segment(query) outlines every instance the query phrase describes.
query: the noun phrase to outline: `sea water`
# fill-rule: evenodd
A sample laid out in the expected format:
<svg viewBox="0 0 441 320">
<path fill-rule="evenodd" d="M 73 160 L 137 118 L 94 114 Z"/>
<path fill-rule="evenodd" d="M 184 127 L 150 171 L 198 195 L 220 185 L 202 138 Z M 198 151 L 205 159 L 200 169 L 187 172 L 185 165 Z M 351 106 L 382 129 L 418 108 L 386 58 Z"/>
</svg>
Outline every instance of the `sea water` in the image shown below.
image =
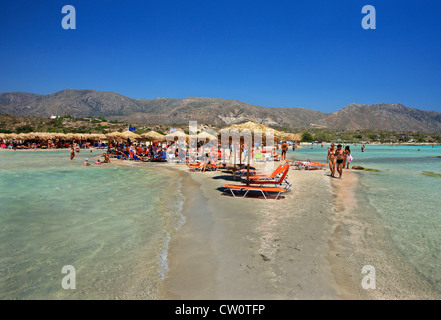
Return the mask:
<svg viewBox="0 0 441 320">
<path fill-rule="evenodd" d="M 393 246 L 409 265 L 415 270 L 433 287 L 436 292 L 441 293 L 441 221 L 441 177 L 436 175 L 441 175 L 441 146 L 423 145 L 367 145 L 363 153 L 360 145 L 350 147 L 354 160 L 351 165 L 358 165 L 366 168 L 379 170 L 379 172 L 357 171 L 360 177 L 361 196 L 366 198 L 370 206 L 374 209 L 385 229 Z M 326 163 L 326 158 L 328 145 L 316 145 L 299 148 L 294 152 L 289 153 L 290 159 L 315 161 Z"/>
<path fill-rule="evenodd" d="M 81 151 L 72 162 L 69 158 L 71 153 L 62 151 L 32 152 L 0 152 L 0 299 L 116 299 L 133 298 L 148 299 L 155 298 L 163 280 L 167 277 L 168 268 L 167 253 L 170 240 L 184 222 L 182 214 L 183 197 L 180 191 L 180 179 L 179 175 L 146 165 L 123 166 L 112 164 L 95 165 L 92 159 L 100 157 L 98 152 Z M 74 266 L 76 289 L 64 289 L 62 285 L 63 276 L 62 268 L 67 265 Z M 88 167 L 83 166 L 84 157 L 90 158 L 92 165 Z"/>
</svg>

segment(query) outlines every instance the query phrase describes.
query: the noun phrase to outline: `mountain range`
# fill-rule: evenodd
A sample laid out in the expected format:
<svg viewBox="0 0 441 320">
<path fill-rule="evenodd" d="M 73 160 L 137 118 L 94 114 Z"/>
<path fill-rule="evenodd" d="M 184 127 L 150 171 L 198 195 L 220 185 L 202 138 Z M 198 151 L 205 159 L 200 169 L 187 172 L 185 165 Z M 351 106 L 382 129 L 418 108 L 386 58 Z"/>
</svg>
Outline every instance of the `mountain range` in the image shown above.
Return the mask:
<svg viewBox="0 0 441 320">
<path fill-rule="evenodd" d="M 238 101 L 216 98 L 190 97 L 182 99 L 160 98 L 151 100 L 130 98 L 113 92 L 86 90 L 66 89 L 55 93 L 46 95 L 17 92 L 0 94 L 0 114 L 43 117 L 70 115 L 74 117 L 102 116 L 109 120 L 116 120 L 132 123 L 145 124 L 184 125 L 195 119 L 198 123 L 222 127 L 252 120 L 275 128 L 295 129 L 304 128 L 321 128 L 358 130 L 416 131 L 426 133 L 441 133 L 441 113 L 433 111 L 427 111 L 406 107 L 398 103 L 380 103 L 371 105 L 351 104 L 333 113 L 327 113 L 301 108 L 261 107 Z"/>
</svg>

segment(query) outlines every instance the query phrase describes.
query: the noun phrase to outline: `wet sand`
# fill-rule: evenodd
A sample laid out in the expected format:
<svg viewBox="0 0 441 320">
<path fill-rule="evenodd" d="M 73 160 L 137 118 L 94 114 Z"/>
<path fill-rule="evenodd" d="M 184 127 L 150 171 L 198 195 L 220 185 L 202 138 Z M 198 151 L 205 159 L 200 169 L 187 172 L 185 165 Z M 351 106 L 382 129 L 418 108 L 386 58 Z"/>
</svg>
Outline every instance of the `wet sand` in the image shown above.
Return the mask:
<svg viewBox="0 0 441 320">
<path fill-rule="evenodd" d="M 327 258 L 329 251 L 328 242 L 335 229 L 333 197 L 330 187 L 330 180 L 324 171 L 303 171 L 290 169 L 289 179 L 293 184 L 292 191 L 285 194 L 285 199 L 269 200 L 250 198 L 239 199 L 222 193 L 219 189 L 233 174 L 222 172 L 188 173 L 187 181 L 183 183 L 186 200 L 184 211 L 186 222 L 175 239 L 170 243 L 169 260 L 170 271 L 165 282 L 166 294 L 160 298 L 169 299 L 338 299 L 341 291 L 333 275 L 330 263 Z M 180 170 L 189 171 L 185 166 L 174 166 Z"/>
<path fill-rule="evenodd" d="M 330 250 L 328 258 L 332 266 L 334 276 L 342 291 L 341 298 L 346 299 L 437 299 L 441 298 L 428 283 L 412 268 L 403 259 L 392 244 L 380 219 L 375 211 L 366 199 L 359 181 L 366 174 L 370 172 L 361 172 L 349 170 L 345 172 L 342 180 L 334 179 L 331 184 L 332 189 L 335 194 L 336 216 L 338 224 L 329 242 Z M 376 282 L 376 288 L 367 290 L 362 287 L 361 283 L 366 274 L 361 273 L 364 265 L 369 265 L 375 268 Z"/>
<path fill-rule="evenodd" d="M 293 183 L 292 190 L 279 200 L 268 200 L 252 198 L 235 198 L 220 191 L 221 185 L 227 183 L 241 183 L 229 181 L 233 175 L 222 171 L 212 172 L 189 172 L 186 166 L 170 166 L 185 173 L 183 193 L 186 198 L 184 212 L 186 223 L 170 244 L 169 259 L 170 270 L 164 284 L 164 291 L 159 299 L 363 299 L 435 299 L 439 298 L 427 284 L 403 260 L 391 245 L 379 219 L 360 195 L 359 172 L 346 170 L 342 179 L 330 178 L 328 170 L 308 171 L 290 169 L 289 180 Z M 363 274 L 362 269 L 366 264 L 376 267 L 376 290 L 367 290 L 362 287 Z"/>
</svg>

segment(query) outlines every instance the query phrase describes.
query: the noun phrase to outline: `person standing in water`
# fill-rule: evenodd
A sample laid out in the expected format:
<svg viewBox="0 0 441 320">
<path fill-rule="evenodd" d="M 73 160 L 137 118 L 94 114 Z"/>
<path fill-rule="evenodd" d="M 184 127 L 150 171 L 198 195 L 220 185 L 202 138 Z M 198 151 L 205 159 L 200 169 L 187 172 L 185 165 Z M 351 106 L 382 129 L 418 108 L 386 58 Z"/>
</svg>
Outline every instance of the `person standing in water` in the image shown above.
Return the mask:
<svg viewBox="0 0 441 320">
<path fill-rule="evenodd" d="M 72 145 L 71 150 L 70 160 L 73 160 L 75 156 L 75 151 L 73 146 Z"/>
<path fill-rule="evenodd" d="M 365 146 L 364 144 L 361 148 L 361 152 L 364 152 L 365 148 Z"/>
</svg>

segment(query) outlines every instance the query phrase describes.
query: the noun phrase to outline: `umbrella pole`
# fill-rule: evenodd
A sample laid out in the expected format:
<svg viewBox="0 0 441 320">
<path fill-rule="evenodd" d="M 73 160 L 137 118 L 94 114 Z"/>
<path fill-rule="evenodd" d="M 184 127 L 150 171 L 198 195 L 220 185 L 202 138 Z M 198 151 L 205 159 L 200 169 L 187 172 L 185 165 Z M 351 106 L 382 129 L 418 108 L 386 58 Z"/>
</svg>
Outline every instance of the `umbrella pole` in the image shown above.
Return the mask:
<svg viewBox="0 0 441 320">
<path fill-rule="evenodd" d="M 250 177 L 250 155 L 251 149 L 250 151 L 251 147 L 250 149 L 251 146 L 248 147 L 247 165 L 247 186 L 249 186 L 250 182 L 249 175 Z"/>
<path fill-rule="evenodd" d="M 234 171 L 234 180 L 236 180 L 236 155 L 237 149 L 236 151 L 236 147 L 233 143 L 234 159 L 234 164 L 233 169 L 234 167 L 233 173 Z"/>
</svg>

